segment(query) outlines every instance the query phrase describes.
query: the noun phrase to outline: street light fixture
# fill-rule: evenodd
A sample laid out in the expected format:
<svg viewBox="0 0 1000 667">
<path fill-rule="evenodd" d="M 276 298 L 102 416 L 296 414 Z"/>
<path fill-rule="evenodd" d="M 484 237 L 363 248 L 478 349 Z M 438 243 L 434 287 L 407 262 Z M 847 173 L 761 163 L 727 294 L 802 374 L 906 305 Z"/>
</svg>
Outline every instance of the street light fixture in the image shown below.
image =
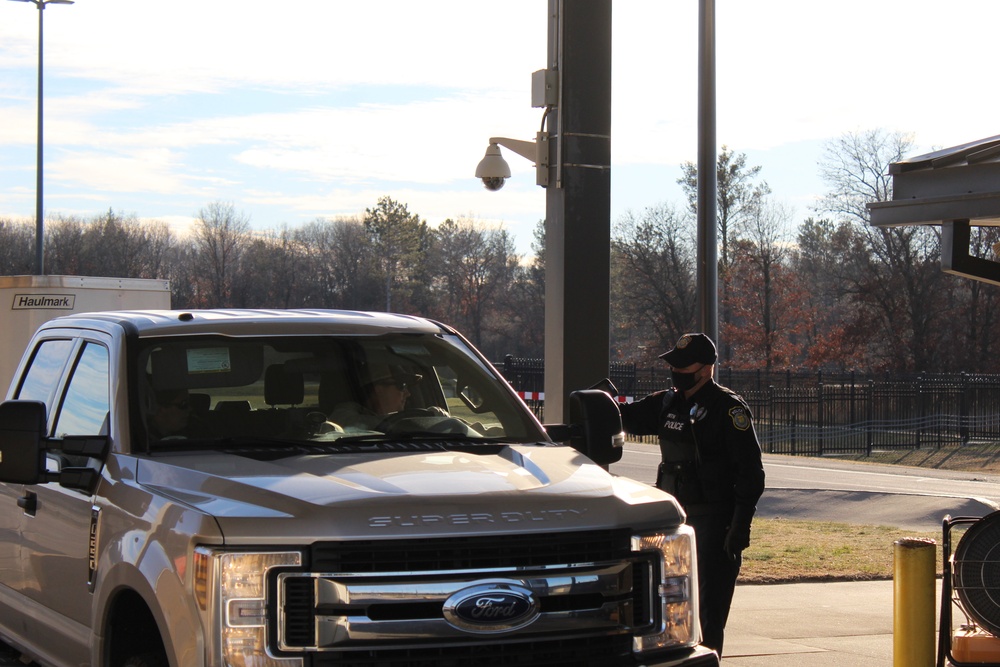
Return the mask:
<svg viewBox="0 0 1000 667">
<path fill-rule="evenodd" d="M 11 0 L 22 2 L 29 2 L 37 6 L 38 12 L 38 53 L 37 114 L 37 155 L 36 190 L 36 275 L 44 275 L 43 251 L 44 245 L 43 190 L 43 15 L 45 7 L 50 4 L 74 4 L 74 0 Z"/>
</svg>

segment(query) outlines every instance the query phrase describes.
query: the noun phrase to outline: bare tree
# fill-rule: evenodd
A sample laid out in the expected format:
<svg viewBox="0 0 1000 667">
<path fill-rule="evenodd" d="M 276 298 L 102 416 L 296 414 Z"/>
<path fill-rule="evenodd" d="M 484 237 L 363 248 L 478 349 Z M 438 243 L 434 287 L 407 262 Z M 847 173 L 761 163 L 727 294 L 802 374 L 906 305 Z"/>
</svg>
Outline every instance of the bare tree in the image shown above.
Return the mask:
<svg viewBox="0 0 1000 667">
<path fill-rule="evenodd" d="M 869 357 L 879 359 L 880 364 L 894 370 L 921 370 L 933 367 L 938 361 L 945 324 L 950 316 L 948 302 L 944 300 L 943 275 L 938 266 L 940 248 L 939 229 L 924 226 L 893 228 L 872 227 L 866 204 L 891 199 L 891 179 L 888 173 L 888 165 L 902 159 L 912 146 L 912 135 L 877 129 L 846 134 L 828 144 L 820 163 L 821 175 L 831 189 L 816 208 L 855 225 L 864 245 L 854 246 L 840 261 L 848 270 L 843 275 L 845 292 L 862 312 L 868 325 L 854 334 L 865 339 Z"/>
<path fill-rule="evenodd" d="M 214 202 L 199 211 L 194 236 L 202 279 L 206 284 L 206 292 L 212 307 L 233 307 L 233 288 L 240 266 L 241 255 L 246 251 L 251 235 L 249 217 L 237 211 L 231 203 Z"/>
<path fill-rule="evenodd" d="M 86 257 L 79 252 L 83 246 L 84 228 L 83 221 L 75 217 L 64 217 L 60 216 L 47 222 L 45 233 L 45 263 L 46 271 L 52 274 L 71 275 L 88 275 L 85 264 Z"/>
<path fill-rule="evenodd" d="M 466 331 L 475 345 L 480 346 L 484 343 L 485 329 L 490 313 L 497 313 L 503 293 L 511 284 L 519 258 L 515 254 L 513 241 L 503 229 L 491 229 L 471 219 L 448 220 L 439 225 L 435 233 L 437 266 L 442 288 L 441 300 L 445 306 L 443 315 L 462 330 Z"/>
<path fill-rule="evenodd" d="M 16 221 L 8 219 L 0 219 L 0 275 L 26 275 L 34 272 L 35 244 L 35 229 L 33 224 L 25 221 Z"/>
<path fill-rule="evenodd" d="M 333 220 L 319 220 L 309 223 L 295 232 L 295 239 L 306 248 L 312 296 L 310 298 L 315 305 L 330 308 L 377 309 L 385 302 L 379 278 L 376 277 L 374 251 L 364 225 L 360 218 L 344 217 Z"/>
<path fill-rule="evenodd" d="M 288 229 L 266 230 L 253 236 L 247 245 L 242 258 L 243 267 L 252 267 L 252 269 L 238 271 L 238 279 L 234 280 L 233 293 L 234 302 L 241 307 L 263 308 L 289 308 L 302 307 L 305 296 L 302 281 L 306 272 L 306 249 L 296 240 Z"/>
<path fill-rule="evenodd" d="M 723 144 L 716 166 L 717 186 L 717 224 L 720 253 L 718 269 L 719 275 L 720 303 L 722 307 L 720 329 L 727 329 L 732 317 L 726 305 L 732 301 L 727 296 L 730 289 L 732 259 L 730 249 L 740 223 L 753 213 L 760 200 L 772 192 L 766 181 L 759 180 L 761 166 L 747 166 L 747 155 L 733 152 Z M 697 216 L 698 204 L 698 165 L 686 161 L 682 166 L 682 176 L 677 182 L 683 187 L 691 213 Z M 723 362 L 732 361 L 732 348 L 725 337 L 721 342 L 720 357 Z"/>
<path fill-rule="evenodd" d="M 613 320 L 620 329 L 612 332 L 613 340 L 631 339 L 627 344 L 660 350 L 669 349 L 680 334 L 691 329 L 696 319 L 695 248 L 691 225 L 669 205 L 663 204 L 645 209 L 639 217 L 629 210 L 616 222 L 612 245 L 612 296 Z M 623 352 L 616 356 L 630 356 Z"/>
<path fill-rule="evenodd" d="M 772 192 L 766 181 L 758 181 L 762 166 L 747 167 L 747 154 L 732 152 L 727 146 L 723 145 L 717 161 L 717 221 L 721 251 L 720 264 L 724 267 L 729 266 L 729 243 L 731 230 L 753 211 L 759 200 Z M 683 174 L 677 182 L 681 185 L 685 193 L 691 213 L 697 216 L 698 206 L 698 169 L 696 163 L 684 162 L 681 166 Z"/>
<path fill-rule="evenodd" d="M 84 224 L 80 247 L 81 263 L 80 270 L 90 275 L 149 278 L 160 277 L 165 255 L 173 243 L 173 236 L 166 224 L 161 222 L 141 223 L 135 214 L 123 215 L 109 208 L 107 213 L 96 216 Z"/>
<path fill-rule="evenodd" d="M 787 207 L 768 198 L 761 198 L 741 221 L 740 240 L 734 244 L 733 266 L 740 269 L 733 272 L 729 308 L 734 317 L 723 337 L 741 346 L 737 357 L 741 364 L 765 368 L 768 372 L 778 365 L 788 365 L 797 355 L 796 338 L 805 324 L 801 307 L 802 294 L 791 274 L 787 261 L 790 253 L 789 233 L 792 214 Z"/>
<path fill-rule="evenodd" d="M 511 261 L 517 260 L 511 268 L 511 276 L 508 284 L 504 286 L 505 296 L 495 320 L 498 338 L 493 353 L 496 360 L 507 354 L 517 357 L 540 358 L 544 356 L 545 265 L 545 231 L 544 220 L 538 220 L 533 231 L 532 257 L 523 261 L 519 256 L 511 254 Z"/>
<path fill-rule="evenodd" d="M 863 329 L 863 322 L 859 318 L 861 311 L 845 289 L 851 272 L 843 260 L 865 243 L 853 224 L 845 221 L 836 224 L 829 218 L 816 219 L 808 218 L 799 227 L 792 253 L 791 262 L 801 287 L 806 326 L 800 331 L 804 356 L 800 362 L 807 367 L 834 367 L 846 369 L 863 367 L 866 363 L 863 356 L 866 347 L 851 332 Z"/>
</svg>

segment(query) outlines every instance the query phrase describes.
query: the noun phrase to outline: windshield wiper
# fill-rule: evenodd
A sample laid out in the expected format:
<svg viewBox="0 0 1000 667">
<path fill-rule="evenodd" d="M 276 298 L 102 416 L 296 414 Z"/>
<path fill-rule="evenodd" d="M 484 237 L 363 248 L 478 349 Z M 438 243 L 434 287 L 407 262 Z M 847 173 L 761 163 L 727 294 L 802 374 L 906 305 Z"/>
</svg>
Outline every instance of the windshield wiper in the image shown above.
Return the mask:
<svg viewBox="0 0 1000 667">
<path fill-rule="evenodd" d="M 412 442 L 416 441 L 466 443 L 476 444 L 481 443 L 485 444 L 508 443 L 514 442 L 510 437 L 472 436 L 459 433 L 437 433 L 422 431 L 417 432 L 395 433 L 367 433 L 341 436 L 324 442 L 323 444 L 352 443 L 401 442 Z"/>
</svg>

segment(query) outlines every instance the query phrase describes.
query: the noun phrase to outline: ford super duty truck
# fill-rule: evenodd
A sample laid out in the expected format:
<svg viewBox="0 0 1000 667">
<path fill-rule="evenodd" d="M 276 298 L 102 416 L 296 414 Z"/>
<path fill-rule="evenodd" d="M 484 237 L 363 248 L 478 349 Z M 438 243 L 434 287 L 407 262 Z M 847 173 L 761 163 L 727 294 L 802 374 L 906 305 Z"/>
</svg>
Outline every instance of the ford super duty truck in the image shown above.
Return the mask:
<svg viewBox="0 0 1000 667">
<path fill-rule="evenodd" d="M 675 499 L 658 489 L 607 472 L 621 454 L 621 420 L 611 396 L 595 389 L 573 393 L 570 425 L 542 426 L 504 379 L 459 333 L 439 323 L 401 315 L 327 311 L 219 311 L 125 311 L 68 315 L 42 324 L 24 352 L 0 413 L 0 639 L 39 665 L 123 667 L 362 667 L 719 665 L 715 653 L 700 646 L 693 533 Z"/>
</svg>

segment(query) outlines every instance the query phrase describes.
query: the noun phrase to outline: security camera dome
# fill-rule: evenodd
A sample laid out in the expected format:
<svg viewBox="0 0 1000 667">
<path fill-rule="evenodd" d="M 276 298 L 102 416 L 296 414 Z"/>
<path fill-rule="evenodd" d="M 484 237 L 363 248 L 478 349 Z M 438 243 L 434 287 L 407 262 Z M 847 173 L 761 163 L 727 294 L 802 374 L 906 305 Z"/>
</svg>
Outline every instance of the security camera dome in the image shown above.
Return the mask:
<svg viewBox="0 0 1000 667">
<path fill-rule="evenodd" d="M 487 149 L 484 157 L 477 166 L 476 173 L 476 177 L 481 179 L 488 190 L 495 191 L 502 188 L 506 179 L 510 177 L 511 173 L 508 165 L 501 155 L 499 147 L 495 144 L 490 144 Z"/>
<path fill-rule="evenodd" d="M 482 177 L 483 183 L 486 189 L 493 191 L 501 190 L 507 180 L 503 177 L 496 176 L 498 177 Z"/>
</svg>

